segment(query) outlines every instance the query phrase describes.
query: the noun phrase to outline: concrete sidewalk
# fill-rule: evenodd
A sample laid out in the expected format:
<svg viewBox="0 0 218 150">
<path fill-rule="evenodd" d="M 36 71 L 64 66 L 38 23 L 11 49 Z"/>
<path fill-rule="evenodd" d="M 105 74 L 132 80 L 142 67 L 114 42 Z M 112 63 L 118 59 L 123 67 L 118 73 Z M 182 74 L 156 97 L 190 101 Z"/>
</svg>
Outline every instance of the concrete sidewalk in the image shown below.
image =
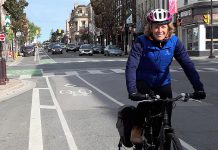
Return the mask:
<svg viewBox="0 0 218 150">
<path fill-rule="evenodd" d="M 0 85 L 0 102 L 11 98 L 21 94 L 29 90 L 30 90 L 36 86 L 36 83 L 32 81 L 17 79 L 9 78 L 9 81 L 4 85 Z M 15 60 L 10 60 L 6 62 L 6 66 L 8 67 L 9 66 L 15 66 L 19 64 L 22 60 L 24 58 L 21 56 L 17 56 L 19 57 Z"/>
<path fill-rule="evenodd" d="M 0 85 L 0 102 L 11 98 L 21 94 L 29 90 L 30 90 L 36 86 L 36 83 L 32 81 L 16 79 L 9 79 L 9 81 L 5 84 L 7 85 Z"/>
</svg>

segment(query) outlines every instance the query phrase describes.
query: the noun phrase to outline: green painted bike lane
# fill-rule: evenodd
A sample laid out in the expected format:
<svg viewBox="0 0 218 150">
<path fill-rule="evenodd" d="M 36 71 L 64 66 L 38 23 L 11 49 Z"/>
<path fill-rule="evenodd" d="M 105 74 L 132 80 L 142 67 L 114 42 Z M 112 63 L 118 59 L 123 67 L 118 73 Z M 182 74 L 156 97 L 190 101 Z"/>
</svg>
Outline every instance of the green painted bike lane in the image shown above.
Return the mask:
<svg viewBox="0 0 218 150">
<path fill-rule="evenodd" d="M 42 76 L 43 74 L 41 69 L 7 69 L 7 76 L 16 76 L 25 75 L 38 76 Z"/>
</svg>

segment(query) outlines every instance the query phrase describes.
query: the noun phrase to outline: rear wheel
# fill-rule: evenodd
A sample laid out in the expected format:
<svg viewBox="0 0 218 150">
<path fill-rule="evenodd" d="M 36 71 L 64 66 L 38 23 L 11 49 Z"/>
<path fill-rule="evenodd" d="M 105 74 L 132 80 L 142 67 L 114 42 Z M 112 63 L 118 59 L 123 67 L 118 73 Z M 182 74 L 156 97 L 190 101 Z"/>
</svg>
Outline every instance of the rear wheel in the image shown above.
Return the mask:
<svg viewBox="0 0 218 150">
<path fill-rule="evenodd" d="M 166 136 L 166 142 L 164 144 L 164 150 L 183 150 L 182 146 L 177 136 L 173 133 L 167 133 Z"/>
</svg>

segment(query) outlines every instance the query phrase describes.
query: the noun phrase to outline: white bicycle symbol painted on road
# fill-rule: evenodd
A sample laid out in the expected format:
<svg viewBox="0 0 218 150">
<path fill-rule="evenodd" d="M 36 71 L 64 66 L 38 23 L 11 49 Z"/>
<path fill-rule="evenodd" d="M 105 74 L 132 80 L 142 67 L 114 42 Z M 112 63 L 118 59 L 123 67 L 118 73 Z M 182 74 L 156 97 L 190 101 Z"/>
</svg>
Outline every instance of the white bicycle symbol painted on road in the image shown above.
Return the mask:
<svg viewBox="0 0 218 150">
<path fill-rule="evenodd" d="M 80 96 L 87 96 L 93 93 L 92 92 L 92 91 L 88 89 L 82 88 L 77 89 L 79 90 L 60 90 L 60 94 L 65 95 Z M 67 84 L 63 86 L 67 87 L 76 87 L 76 85 L 72 84 Z"/>
</svg>

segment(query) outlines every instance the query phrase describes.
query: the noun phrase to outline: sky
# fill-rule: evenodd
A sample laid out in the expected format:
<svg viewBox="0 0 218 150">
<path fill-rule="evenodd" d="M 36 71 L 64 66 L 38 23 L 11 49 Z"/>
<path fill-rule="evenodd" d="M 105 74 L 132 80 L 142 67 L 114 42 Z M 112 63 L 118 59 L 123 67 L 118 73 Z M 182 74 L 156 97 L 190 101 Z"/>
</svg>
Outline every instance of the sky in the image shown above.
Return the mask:
<svg viewBox="0 0 218 150">
<path fill-rule="evenodd" d="M 37 26 L 41 28 L 41 35 L 38 39 L 38 41 L 42 42 L 49 39 L 52 28 L 54 32 L 55 31 L 60 28 L 65 30 L 66 20 L 70 19 L 70 15 L 75 3 L 86 5 L 90 3 L 90 0 L 28 0 L 26 1 L 30 4 L 25 8 L 25 11 L 27 15 L 29 21 L 34 23 Z"/>
</svg>

